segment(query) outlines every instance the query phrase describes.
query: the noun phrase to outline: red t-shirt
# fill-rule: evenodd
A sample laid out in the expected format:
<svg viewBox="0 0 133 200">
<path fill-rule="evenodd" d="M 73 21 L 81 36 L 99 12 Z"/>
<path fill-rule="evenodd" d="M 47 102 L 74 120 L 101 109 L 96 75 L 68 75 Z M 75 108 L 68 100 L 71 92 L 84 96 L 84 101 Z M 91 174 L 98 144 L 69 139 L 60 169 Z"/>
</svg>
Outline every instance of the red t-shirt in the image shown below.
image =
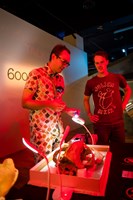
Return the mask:
<svg viewBox="0 0 133 200">
<path fill-rule="evenodd" d="M 122 75 L 118 74 L 109 73 L 108 75 L 104 77 L 100 77 L 96 76 L 91 79 L 87 81 L 84 94 L 87 96 L 89 96 L 93 95 L 94 107 L 94 114 L 95 114 L 99 115 L 99 119 L 98 123 L 111 124 L 117 123 L 123 120 L 122 97 L 121 99 L 120 90 L 120 88 L 125 88 L 127 84 L 126 80 L 125 79 Z"/>
</svg>

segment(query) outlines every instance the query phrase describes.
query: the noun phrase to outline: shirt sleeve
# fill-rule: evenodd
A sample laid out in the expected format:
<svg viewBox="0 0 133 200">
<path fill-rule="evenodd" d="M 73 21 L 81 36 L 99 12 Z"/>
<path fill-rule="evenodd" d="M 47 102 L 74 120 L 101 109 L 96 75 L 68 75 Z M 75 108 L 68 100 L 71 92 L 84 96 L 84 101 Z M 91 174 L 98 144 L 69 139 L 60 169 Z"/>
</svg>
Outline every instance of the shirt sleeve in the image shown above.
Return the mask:
<svg viewBox="0 0 133 200">
<path fill-rule="evenodd" d="M 88 80 L 85 86 L 85 88 L 84 95 L 87 96 L 91 96 L 93 87 L 92 84 L 92 80 Z"/>
<path fill-rule="evenodd" d="M 37 90 L 38 80 L 38 76 L 39 76 L 37 72 L 35 71 L 37 70 L 33 70 L 29 73 L 28 78 L 25 85 L 25 89 L 28 89 L 35 92 Z"/>
<path fill-rule="evenodd" d="M 127 81 L 126 81 L 125 77 L 120 74 L 118 74 L 119 81 L 120 87 L 124 89 L 127 85 Z"/>
</svg>

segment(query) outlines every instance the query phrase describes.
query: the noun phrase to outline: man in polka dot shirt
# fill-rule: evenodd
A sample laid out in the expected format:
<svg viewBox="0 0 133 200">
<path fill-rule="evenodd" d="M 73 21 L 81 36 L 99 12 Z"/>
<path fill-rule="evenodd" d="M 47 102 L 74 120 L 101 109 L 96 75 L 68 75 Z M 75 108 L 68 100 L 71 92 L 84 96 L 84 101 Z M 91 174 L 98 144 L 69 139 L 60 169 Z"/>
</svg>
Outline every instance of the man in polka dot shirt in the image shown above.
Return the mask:
<svg viewBox="0 0 133 200">
<path fill-rule="evenodd" d="M 62 97 L 64 93 L 64 81 L 63 77 L 60 73 L 67 67 L 69 66 L 70 58 L 70 51 L 65 45 L 59 44 L 52 49 L 48 63 L 42 67 L 34 69 L 30 72 L 23 91 L 22 100 L 22 107 L 28 109 L 29 109 L 29 115 L 30 131 L 31 143 L 41 150 L 44 154 L 48 154 L 58 147 L 63 135 L 64 130 L 61 115 L 62 112 L 66 112 L 68 115 L 72 116 L 76 113 L 80 113 L 79 109 L 72 108 L 68 108 L 65 102 L 63 102 Z M 37 154 L 35 156 L 35 162 L 38 162 L 43 158 Z"/>
</svg>

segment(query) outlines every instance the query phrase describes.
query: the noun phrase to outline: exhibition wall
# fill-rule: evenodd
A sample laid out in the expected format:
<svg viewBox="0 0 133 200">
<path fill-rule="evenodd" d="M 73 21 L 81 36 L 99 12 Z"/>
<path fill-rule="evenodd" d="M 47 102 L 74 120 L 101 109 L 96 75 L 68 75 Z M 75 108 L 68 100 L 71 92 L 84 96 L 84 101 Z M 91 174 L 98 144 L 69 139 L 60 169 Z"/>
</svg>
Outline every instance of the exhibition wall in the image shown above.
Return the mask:
<svg viewBox="0 0 133 200">
<path fill-rule="evenodd" d="M 28 74 L 32 69 L 37 67 L 44 66 L 44 63 L 48 61 L 50 52 L 54 45 L 58 43 L 62 43 L 66 45 L 71 51 L 71 58 L 70 67 L 64 70 L 63 74 L 65 81 L 66 86 L 69 88 L 70 85 L 83 77 L 87 75 L 88 71 L 87 62 L 87 54 L 80 49 L 66 42 L 55 37 L 25 21 L 1 9 L 0 10 L 0 77 L 0 94 L 1 92 L 0 105 L 1 116 L 0 125 L 0 157 L 14 152 L 22 149 L 25 147 L 22 143 L 22 136 L 29 138 L 28 114 L 28 110 L 22 108 L 21 104 L 21 100 L 23 88 Z M 72 97 L 73 101 L 75 102 L 77 101 L 76 96 L 74 98 L 73 94 L 67 94 Z M 75 125 L 73 122 L 71 129 L 75 129 Z M 65 102 L 70 106 L 71 106 L 71 102 Z M 66 121 L 64 115 L 63 120 Z M 67 95 L 64 100 L 64 102 L 67 98 Z M 81 91 L 77 91 L 78 93 Z M 69 119 L 71 121 L 70 116 Z"/>
</svg>

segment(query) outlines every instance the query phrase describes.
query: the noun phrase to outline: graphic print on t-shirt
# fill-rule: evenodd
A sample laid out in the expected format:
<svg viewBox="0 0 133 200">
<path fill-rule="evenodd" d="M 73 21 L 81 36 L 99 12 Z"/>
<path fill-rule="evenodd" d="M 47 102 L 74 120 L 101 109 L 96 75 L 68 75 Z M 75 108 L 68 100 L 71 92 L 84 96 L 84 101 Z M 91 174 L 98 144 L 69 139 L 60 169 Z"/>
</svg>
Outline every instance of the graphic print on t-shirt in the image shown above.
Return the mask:
<svg viewBox="0 0 133 200">
<path fill-rule="evenodd" d="M 98 102 L 99 105 L 98 114 L 109 114 L 114 112 L 114 110 L 116 107 L 113 103 L 113 98 L 114 88 L 114 84 L 110 82 L 106 82 L 102 83 L 101 85 L 101 83 L 96 86 L 95 89 L 95 93 L 96 91 L 99 99 Z"/>
</svg>

